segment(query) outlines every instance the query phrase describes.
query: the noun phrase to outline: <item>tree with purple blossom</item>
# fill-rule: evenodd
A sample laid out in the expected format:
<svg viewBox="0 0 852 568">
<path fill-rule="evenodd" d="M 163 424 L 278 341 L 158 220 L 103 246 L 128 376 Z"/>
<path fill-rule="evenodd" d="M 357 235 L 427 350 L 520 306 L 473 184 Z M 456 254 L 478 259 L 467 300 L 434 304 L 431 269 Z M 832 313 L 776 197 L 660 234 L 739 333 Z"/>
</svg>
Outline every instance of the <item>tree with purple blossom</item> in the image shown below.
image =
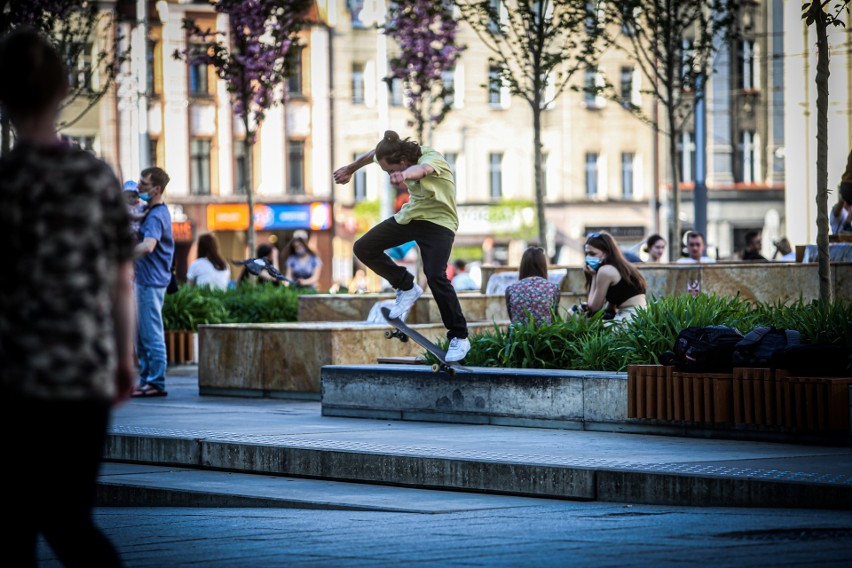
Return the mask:
<svg viewBox="0 0 852 568">
<path fill-rule="evenodd" d="M 81 100 L 83 105 L 74 104 L 74 115 L 63 117 L 60 128 L 71 126 L 83 117 L 113 86 L 121 65 L 129 56 L 129 48 L 122 48 L 119 37 L 114 28 L 114 14 L 101 9 L 98 2 L 87 0 L 0 0 L 0 36 L 20 28 L 31 28 L 43 34 L 64 57 L 70 77 L 69 93 L 61 105 L 62 110 Z M 11 131 L 8 119 L 3 115 L 0 119 L 0 153 L 4 154 L 9 151 L 11 143 Z M 99 47 L 94 52 L 93 43 Z M 92 80 L 97 76 L 97 82 Z"/>
<path fill-rule="evenodd" d="M 528 103 L 532 111 L 533 129 L 534 179 L 539 245 L 547 250 L 547 229 L 545 221 L 541 131 L 542 114 L 567 87 L 575 73 L 594 63 L 601 49 L 600 31 L 596 23 L 598 19 L 597 6 L 602 0 L 586 2 L 575 0 L 516 0 L 509 2 L 502 0 L 455 0 L 462 17 L 473 29 L 481 41 L 493 53 L 488 62 L 498 75 L 499 84 L 488 84 L 489 89 L 508 88 L 511 94 L 520 97 Z"/>
<path fill-rule="evenodd" d="M 389 61 L 391 73 L 389 81 L 395 78 L 402 80 L 406 98 L 405 103 L 412 116 L 409 125 L 414 127 L 419 141 L 423 142 L 426 128 L 432 130 L 442 122 L 452 105 L 453 86 L 444 81 L 444 74 L 453 69 L 464 47 L 457 44 L 456 39 L 458 24 L 452 17 L 452 4 L 430 0 L 415 0 L 406 2 L 391 1 L 388 12 L 385 33 L 396 41 L 400 51 L 398 56 Z"/>
<path fill-rule="evenodd" d="M 247 160 L 246 190 L 250 219 L 248 230 L 248 246 L 250 254 L 255 251 L 254 200 L 252 168 L 252 153 L 257 133 L 263 122 L 267 110 L 286 101 L 285 79 L 293 73 L 292 50 L 298 47 L 298 34 L 306 22 L 308 10 L 312 3 L 308 0 L 211 0 L 216 12 L 228 16 L 229 26 L 228 32 L 201 28 L 191 19 L 184 20 L 184 29 L 200 41 L 194 42 L 184 51 L 176 51 L 173 56 L 191 63 L 208 65 L 214 68 L 219 78 L 225 81 L 234 113 L 241 119 L 244 128 Z"/>
</svg>

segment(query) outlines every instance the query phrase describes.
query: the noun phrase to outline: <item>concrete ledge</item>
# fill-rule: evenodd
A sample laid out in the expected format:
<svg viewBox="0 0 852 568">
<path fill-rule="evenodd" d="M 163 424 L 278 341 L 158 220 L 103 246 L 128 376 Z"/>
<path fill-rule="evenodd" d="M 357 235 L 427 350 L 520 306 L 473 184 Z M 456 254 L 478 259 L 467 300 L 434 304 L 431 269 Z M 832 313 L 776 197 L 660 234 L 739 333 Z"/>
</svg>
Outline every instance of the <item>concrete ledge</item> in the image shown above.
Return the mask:
<svg viewBox="0 0 852 568">
<path fill-rule="evenodd" d="M 601 424 L 626 422 L 627 374 L 590 371 L 535 370 L 475 368 L 473 372 L 459 371 L 453 378 L 444 373 L 433 373 L 429 367 L 405 365 L 325 366 L 322 370 L 322 415 L 374 418 L 400 417 L 399 419 L 560 428 L 582 428 L 587 421 Z"/>
<path fill-rule="evenodd" d="M 321 390 L 320 371 L 323 365 L 351 365 L 375 363 L 378 357 L 391 355 L 414 357 L 426 351 L 413 341 L 403 343 L 396 339 L 386 339 L 384 333 L 391 327 L 386 324 L 369 324 L 361 322 L 315 322 L 309 323 L 201 325 L 199 329 L 199 354 L 198 382 L 200 394 L 257 397 L 282 397 L 316 400 Z M 447 332 L 442 324 L 416 324 L 414 328 L 433 341 Z M 494 328 L 495 322 L 472 322 L 467 325 L 472 333 Z"/>
</svg>

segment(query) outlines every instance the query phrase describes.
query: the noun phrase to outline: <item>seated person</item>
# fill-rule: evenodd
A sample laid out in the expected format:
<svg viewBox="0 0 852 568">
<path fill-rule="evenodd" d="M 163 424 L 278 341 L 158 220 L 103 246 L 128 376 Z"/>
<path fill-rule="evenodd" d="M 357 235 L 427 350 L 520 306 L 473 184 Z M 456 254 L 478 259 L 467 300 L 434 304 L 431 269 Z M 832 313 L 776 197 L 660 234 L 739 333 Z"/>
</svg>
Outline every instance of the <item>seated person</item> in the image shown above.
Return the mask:
<svg viewBox="0 0 852 568">
<path fill-rule="evenodd" d="M 646 241 L 643 248 L 643 251 L 648 254 L 648 262 L 660 263 L 666 261 L 664 257 L 666 245 L 666 241 L 660 234 L 652 234 Z"/>
<path fill-rule="evenodd" d="M 454 275 L 452 279 L 452 286 L 457 291 L 476 291 L 480 288 L 466 270 L 467 264 L 463 259 L 457 259 L 454 263 Z"/>
<path fill-rule="evenodd" d="M 230 270 L 227 264 L 219 252 L 218 240 L 214 234 L 208 233 L 200 236 L 197 245 L 197 258 L 189 265 L 187 275 L 187 283 L 191 286 L 207 286 L 215 289 L 226 290 L 230 284 Z"/>
<path fill-rule="evenodd" d="M 560 290 L 558 286 L 548 280 L 547 260 L 543 249 L 539 247 L 529 247 L 524 253 L 521 260 L 519 270 L 519 281 L 508 286 L 505 293 L 508 312 L 512 323 L 527 323 L 531 315 L 537 326 L 551 322 L 553 313 L 559 306 Z"/>
<path fill-rule="evenodd" d="M 746 233 L 745 238 L 745 248 L 742 254 L 742 261 L 765 261 L 767 260 L 761 253 L 762 242 L 761 233 L 755 230 L 751 230 Z"/>
<path fill-rule="evenodd" d="M 838 202 L 829 210 L 829 222 L 832 233 L 837 234 L 841 233 L 852 232 L 852 151 L 850 151 L 847 162 L 846 170 L 842 176 L 838 194 Z"/>
<path fill-rule="evenodd" d="M 680 258 L 676 261 L 678 264 L 701 263 L 716 263 L 715 259 L 704 255 L 705 247 L 705 239 L 702 233 L 694 231 L 687 232 L 687 252 L 688 256 Z"/>
<path fill-rule="evenodd" d="M 587 312 L 592 314 L 604 308 L 606 303 L 616 312 L 613 321 L 626 321 L 632 318 L 637 307 L 646 305 L 646 282 L 642 275 L 622 254 L 614 238 L 606 232 L 591 233 L 587 238 L 584 248 L 586 259 L 584 270 L 586 278 L 588 295 Z"/>
<path fill-rule="evenodd" d="M 293 281 L 298 288 L 305 288 L 316 289 L 319 281 L 322 267 L 322 262 L 318 255 L 307 246 L 306 237 L 300 236 L 295 236 L 291 241 L 288 248 L 288 255 L 285 260 L 285 276 Z"/>
</svg>

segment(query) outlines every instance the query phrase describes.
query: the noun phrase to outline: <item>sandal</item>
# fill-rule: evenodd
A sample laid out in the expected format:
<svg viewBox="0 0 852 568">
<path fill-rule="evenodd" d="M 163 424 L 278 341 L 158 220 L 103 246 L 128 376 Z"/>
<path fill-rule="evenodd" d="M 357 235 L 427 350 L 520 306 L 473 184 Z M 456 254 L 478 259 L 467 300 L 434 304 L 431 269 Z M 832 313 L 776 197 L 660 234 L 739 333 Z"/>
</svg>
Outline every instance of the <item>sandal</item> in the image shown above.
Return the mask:
<svg viewBox="0 0 852 568">
<path fill-rule="evenodd" d="M 149 384 L 147 384 L 137 389 L 131 393 L 131 397 L 135 398 L 156 397 L 167 396 L 168 393 L 164 390 Z"/>
</svg>

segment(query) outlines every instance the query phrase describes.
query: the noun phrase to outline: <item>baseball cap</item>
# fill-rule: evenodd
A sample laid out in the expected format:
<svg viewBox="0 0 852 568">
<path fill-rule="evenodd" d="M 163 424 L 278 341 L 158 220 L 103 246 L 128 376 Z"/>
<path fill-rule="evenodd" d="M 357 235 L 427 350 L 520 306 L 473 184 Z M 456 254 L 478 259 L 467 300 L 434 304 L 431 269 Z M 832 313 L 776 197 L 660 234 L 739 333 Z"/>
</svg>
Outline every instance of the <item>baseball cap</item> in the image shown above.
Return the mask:
<svg viewBox="0 0 852 568">
<path fill-rule="evenodd" d="M 130 192 L 139 193 L 138 189 L 138 185 L 136 181 L 130 180 L 129 180 L 124 183 L 123 187 L 123 191 L 128 192 Z"/>
</svg>

